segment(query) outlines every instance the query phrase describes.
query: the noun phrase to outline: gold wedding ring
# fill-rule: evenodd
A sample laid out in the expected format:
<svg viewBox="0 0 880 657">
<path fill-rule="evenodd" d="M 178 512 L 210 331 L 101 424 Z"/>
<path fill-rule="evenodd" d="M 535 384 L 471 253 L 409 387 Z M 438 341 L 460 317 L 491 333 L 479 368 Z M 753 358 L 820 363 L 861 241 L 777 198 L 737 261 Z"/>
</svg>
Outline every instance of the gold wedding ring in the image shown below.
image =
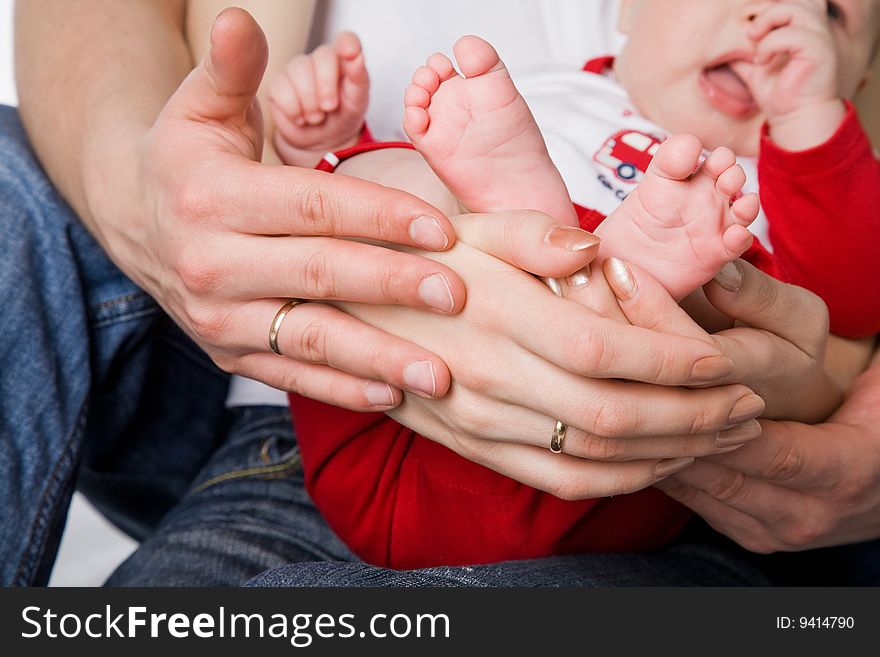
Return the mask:
<svg viewBox="0 0 880 657">
<path fill-rule="evenodd" d="M 550 445 L 550 451 L 554 453 L 561 453 L 563 449 L 567 429 L 567 425 L 557 419 L 551 438 Z"/>
<path fill-rule="evenodd" d="M 272 322 L 269 333 L 269 344 L 271 351 L 280 356 L 282 355 L 278 347 L 277 338 L 284 319 L 289 312 L 298 305 L 305 302 L 300 299 L 291 299 L 280 308 L 276 314 Z"/>
<path fill-rule="evenodd" d="M 557 419 L 551 438 L 550 445 L 550 451 L 554 453 L 561 453 L 563 449 L 567 429 L 567 425 Z M 542 277 L 541 279 L 550 289 L 556 296 L 561 297 L 563 296 L 561 285 L 557 279 L 548 277 Z"/>
</svg>

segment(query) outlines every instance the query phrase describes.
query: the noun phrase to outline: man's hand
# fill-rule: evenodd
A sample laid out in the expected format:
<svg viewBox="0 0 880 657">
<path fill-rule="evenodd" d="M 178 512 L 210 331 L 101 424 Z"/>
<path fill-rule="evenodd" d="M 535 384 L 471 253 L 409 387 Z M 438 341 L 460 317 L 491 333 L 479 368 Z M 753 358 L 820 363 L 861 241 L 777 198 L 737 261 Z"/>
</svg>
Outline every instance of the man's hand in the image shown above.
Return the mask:
<svg viewBox="0 0 880 657">
<path fill-rule="evenodd" d="M 264 139 L 255 97 L 267 59 L 267 45 L 260 29 L 247 12 L 233 8 L 222 13 L 213 24 L 210 52 L 167 99 L 180 71 L 166 61 L 169 47 L 182 38 L 166 3 L 128 2 L 122 10 L 113 2 L 93 7 L 94 18 L 114 48 L 94 52 L 79 41 L 57 45 L 63 53 L 85 48 L 70 100 L 76 120 L 58 123 L 37 100 L 57 78 L 39 45 L 46 39 L 73 39 L 92 30 L 90 21 L 66 31 L 64 25 L 78 18 L 68 2 L 44 5 L 49 15 L 41 22 L 33 5 L 24 5 L 19 21 L 21 66 L 35 87 L 23 86 L 23 111 L 39 153 L 67 197 L 119 267 L 152 296 L 223 369 L 355 410 L 384 410 L 399 404 L 401 388 L 425 395 L 444 395 L 450 380 L 445 364 L 430 352 L 361 323 L 325 304 L 309 303 L 298 305 L 283 322 L 277 341 L 284 358 L 270 352 L 267 336 L 275 314 L 289 298 L 354 300 L 366 303 L 404 304 L 444 314 L 457 313 L 466 297 L 461 279 L 447 267 L 424 258 L 336 237 L 368 238 L 428 250 L 443 250 L 454 244 L 455 233 L 447 218 L 432 206 L 408 194 L 369 183 L 311 170 L 258 164 Z M 104 26 L 102 9 L 123 23 L 132 12 L 146 28 Z M 164 66 L 153 66 L 151 51 L 165 47 L 156 57 Z"/>
<path fill-rule="evenodd" d="M 761 421 L 764 435 L 730 454 L 700 459 L 693 465 L 656 486 L 699 514 L 712 526 L 747 549 L 761 553 L 801 550 L 858 542 L 880 537 L 880 377 L 880 358 L 875 358 L 874 365 L 855 382 L 842 408 L 825 423 L 814 426 L 787 422 Z"/>
</svg>

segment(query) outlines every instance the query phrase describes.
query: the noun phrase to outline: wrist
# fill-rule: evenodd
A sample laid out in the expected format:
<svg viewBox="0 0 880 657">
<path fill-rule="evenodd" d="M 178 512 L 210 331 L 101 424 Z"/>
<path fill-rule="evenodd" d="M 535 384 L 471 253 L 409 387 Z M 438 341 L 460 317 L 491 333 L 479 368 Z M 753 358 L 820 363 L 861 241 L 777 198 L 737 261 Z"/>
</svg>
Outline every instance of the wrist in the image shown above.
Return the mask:
<svg viewBox="0 0 880 657">
<path fill-rule="evenodd" d="M 76 209 L 87 227 L 111 258 L 130 276 L 136 279 L 130 269 L 124 266 L 136 244 L 144 244 L 144 234 L 140 219 L 145 213 L 143 185 L 148 172 L 144 171 L 143 160 L 147 136 L 151 126 L 133 119 L 126 121 L 94 121 L 94 131 L 86 131 L 80 158 L 82 206 Z"/>
<path fill-rule="evenodd" d="M 789 112 L 768 118 L 769 137 L 780 148 L 790 151 L 805 151 L 825 143 L 832 137 L 846 116 L 846 106 L 840 98 L 833 98 L 812 103 L 797 108 Z"/>
</svg>

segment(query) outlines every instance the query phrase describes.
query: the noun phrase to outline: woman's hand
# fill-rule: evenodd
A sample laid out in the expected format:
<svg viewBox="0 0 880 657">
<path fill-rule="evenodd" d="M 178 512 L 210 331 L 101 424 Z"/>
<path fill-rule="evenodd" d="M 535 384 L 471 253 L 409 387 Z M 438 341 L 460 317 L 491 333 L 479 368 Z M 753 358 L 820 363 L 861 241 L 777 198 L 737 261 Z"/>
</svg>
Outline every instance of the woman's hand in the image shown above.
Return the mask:
<svg viewBox="0 0 880 657">
<path fill-rule="evenodd" d="M 460 241 L 448 252 L 431 255 L 458 271 L 468 287 L 468 301 L 462 312 L 452 318 L 407 308 L 346 303 L 335 304 L 366 322 L 412 340 L 440 355 L 454 374 L 448 395 L 443 400 L 428 400 L 411 395 L 391 415 L 404 424 L 472 459 L 518 480 L 567 499 L 606 496 L 639 490 L 691 462 L 691 456 L 719 453 L 758 435 L 759 427 L 753 419 L 764 410 L 763 402 L 746 387 L 735 385 L 692 390 L 678 386 L 709 383 L 729 374 L 733 365 L 708 341 L 629 326 L 597 315 L 579 303 L 554 296 L 544 284 L 525 272 L 463 242 L 468 242 L 541 276 L 564 276 L 583 267 L 564 247 L 553 246 L 570 228 L 560 230 L 550 218 L 535 212 L 513 212 L 493 216 L 473 215 L 455 219 Z M 548 451 L 556 419 L 569 425 L 563 455 Z M 560 272 L 561 259 L 570 266 Z M 584 250 L 596 254 L 596 245 Z"/>
</svg>

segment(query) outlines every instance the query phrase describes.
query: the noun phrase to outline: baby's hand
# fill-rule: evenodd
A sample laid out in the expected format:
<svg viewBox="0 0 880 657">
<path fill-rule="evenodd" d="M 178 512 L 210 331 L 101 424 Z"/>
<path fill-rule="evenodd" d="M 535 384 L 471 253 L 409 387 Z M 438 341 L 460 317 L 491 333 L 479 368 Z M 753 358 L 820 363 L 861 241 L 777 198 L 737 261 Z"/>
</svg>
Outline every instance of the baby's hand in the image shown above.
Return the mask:
<svg viewBox="0 0 880 657">
<path fill-rule="evenodd" d="M 272 80 L 269 91 L 270 114 L 276 126 L 274 143 L 280 157 L 286 164 L 311 167 L 327 152 L 347 147 L 357 143 L 364 121 L 369 95 L 369 79 L 359 38 L 351 32 L 341 32 L 333 43 L 321 45 L 310 54 L 297 56 Z"/>
<path fill-rule="evenodd" d="M 779 145 L 790 150 L 802 150 L 822 143 L 832 135 L 844 117 L 845 111 L 838 86 L 838 56 L 831 23 L 837 19 L 833 3 L 822 0 L 784 0 L 780 2 L 770 2 L 763 6 L 748 29 L 748 36 L 757 43 L 754 64 L 748 82 L 756 102 L 766 116 L 772 139 Z"/>
</svg>

